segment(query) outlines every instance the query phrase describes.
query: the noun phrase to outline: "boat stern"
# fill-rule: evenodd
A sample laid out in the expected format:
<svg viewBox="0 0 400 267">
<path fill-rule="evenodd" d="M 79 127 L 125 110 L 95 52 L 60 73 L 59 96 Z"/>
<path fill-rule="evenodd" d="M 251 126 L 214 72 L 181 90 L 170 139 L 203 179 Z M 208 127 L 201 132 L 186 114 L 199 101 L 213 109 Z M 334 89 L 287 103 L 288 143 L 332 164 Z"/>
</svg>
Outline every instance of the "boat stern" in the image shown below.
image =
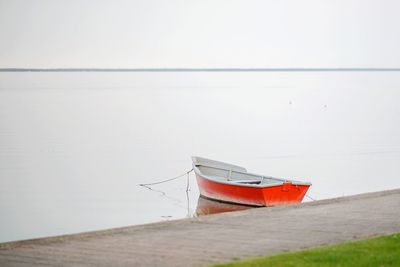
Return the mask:
<svg viewBox="0 0 400 267">
<path fill-rule="evenodd" d="M 265 204 L 265 206 L 271 206 L 289 204 L 301 203 L 309 188 L 312 185 L 304 183 L 299 184 L 288 181 L 279 186 L 267 187 L 263 188 L 263 193 Z"/>
</svg>

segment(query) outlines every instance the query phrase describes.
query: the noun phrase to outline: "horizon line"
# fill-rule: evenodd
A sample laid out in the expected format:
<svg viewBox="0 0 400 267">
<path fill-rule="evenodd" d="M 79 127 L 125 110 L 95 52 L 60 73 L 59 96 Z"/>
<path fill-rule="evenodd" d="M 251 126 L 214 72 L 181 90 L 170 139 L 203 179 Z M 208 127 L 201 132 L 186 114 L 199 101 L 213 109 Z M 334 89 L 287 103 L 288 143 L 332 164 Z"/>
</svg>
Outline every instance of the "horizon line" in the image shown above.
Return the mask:
<svg viewBox="0 0 400 267">
<path fill-rule="evenodd" d="M 0 72 L 332 72 L 349 71 L 357 72 L 370 71 L 374 72 L 396 71 L 394 72 L 400 71 L 400 67 L 396 68 L 356 67 L 351 67 L 319 68 L 303 67 L 285 68 L 280 68 L 0 68 Z"/>
</svg>

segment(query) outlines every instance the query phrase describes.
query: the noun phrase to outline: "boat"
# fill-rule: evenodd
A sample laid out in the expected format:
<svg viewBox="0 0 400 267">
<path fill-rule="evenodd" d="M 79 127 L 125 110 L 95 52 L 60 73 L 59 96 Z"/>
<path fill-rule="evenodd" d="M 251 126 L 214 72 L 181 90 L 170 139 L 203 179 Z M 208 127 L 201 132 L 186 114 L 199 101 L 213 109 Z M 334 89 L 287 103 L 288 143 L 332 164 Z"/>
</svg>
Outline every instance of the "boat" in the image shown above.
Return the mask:
<svg viewBox="0 0 400 267">
<path fill-rule="evenodd" d="M 192 157 L 193 169 L 195 173 L 197 182 L 201 196 L 211 199 L 231 203 L 254 206 L 270 206 L 299 203 L 302 201 L 312 183 L 278 178 L 250 173 L 243 167 L 200 157 Z"/>
</svg>

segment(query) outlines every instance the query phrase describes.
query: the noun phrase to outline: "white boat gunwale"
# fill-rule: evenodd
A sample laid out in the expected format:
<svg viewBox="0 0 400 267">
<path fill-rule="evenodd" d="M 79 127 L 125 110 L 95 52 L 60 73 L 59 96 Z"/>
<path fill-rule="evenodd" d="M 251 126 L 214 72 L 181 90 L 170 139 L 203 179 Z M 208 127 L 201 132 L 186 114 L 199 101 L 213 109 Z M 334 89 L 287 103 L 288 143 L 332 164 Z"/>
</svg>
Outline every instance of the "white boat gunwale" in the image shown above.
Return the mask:
<svg viewBox="0 0 400 267">
<path fill-rule="evenodd" d="M 261 188 L 280 186 L 286 183 L 290 183 L 294 185 L 298 185 L 311 186 L 311 183 L 273 177 L 271 176 L 266 176 L 248 172 L 245 168 L 238 166 L 216 161 L 198 157 L 192 157 L 193 164 L 193 168 L 195 173 L 203 178 L 216 183 L 238 186 Z M 227 180 L 219 180 L 212 177 L 214 176 L 204 174 L 198 167 L 203 166 L 209 168 L 223 170 L 232 173 L 242 174 L 246 175 L 253 176 L 258 179 L 254 181 L 260 182 L 260 184 L 243 183 L 237 180 L 229 180 L 229 177 L 223 177 Z M 261 184 L 264 179 L 271 179 L 280 181 Z M 198 159 L 210 161 L 214 164 L 209 164 L 198 162 Z M 232 170 L 235 168 L 240 168 L 246 171 Z M 223 166 L 232 166 L 232 169 L 228 168 L 224 168 Z M 251 179 L 243 179 L 244 182 Z M 220 162 L 222 166 L 217 166 Z"/>
</svg>

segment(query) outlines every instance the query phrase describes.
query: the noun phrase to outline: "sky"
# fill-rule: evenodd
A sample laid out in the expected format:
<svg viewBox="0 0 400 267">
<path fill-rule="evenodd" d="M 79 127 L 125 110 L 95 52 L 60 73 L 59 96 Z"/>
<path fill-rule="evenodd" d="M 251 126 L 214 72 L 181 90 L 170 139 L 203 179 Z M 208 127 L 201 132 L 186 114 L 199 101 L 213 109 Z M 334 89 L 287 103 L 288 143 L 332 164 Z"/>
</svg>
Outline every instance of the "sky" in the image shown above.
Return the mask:
<svg viewBox="0 0 400 267">
<path fill-rule="evenodd" d="M 56 67 L 142 68 L 183 67 L 209 68 L 232 67 L 400 67 L 400 15 L 400 2 L 393 0 L 307 0 L 301 1 L 295 0 L 265 1 L 249 0 L 244 1 L 232 0 L 195 1 L 163 0 L 128 1 L 116 0 L 111 1 L 93 0 L 80 1 L 40 0 L 0 0 L 0 68 L 15 67 L 49 68 Z"/>
</svg>

